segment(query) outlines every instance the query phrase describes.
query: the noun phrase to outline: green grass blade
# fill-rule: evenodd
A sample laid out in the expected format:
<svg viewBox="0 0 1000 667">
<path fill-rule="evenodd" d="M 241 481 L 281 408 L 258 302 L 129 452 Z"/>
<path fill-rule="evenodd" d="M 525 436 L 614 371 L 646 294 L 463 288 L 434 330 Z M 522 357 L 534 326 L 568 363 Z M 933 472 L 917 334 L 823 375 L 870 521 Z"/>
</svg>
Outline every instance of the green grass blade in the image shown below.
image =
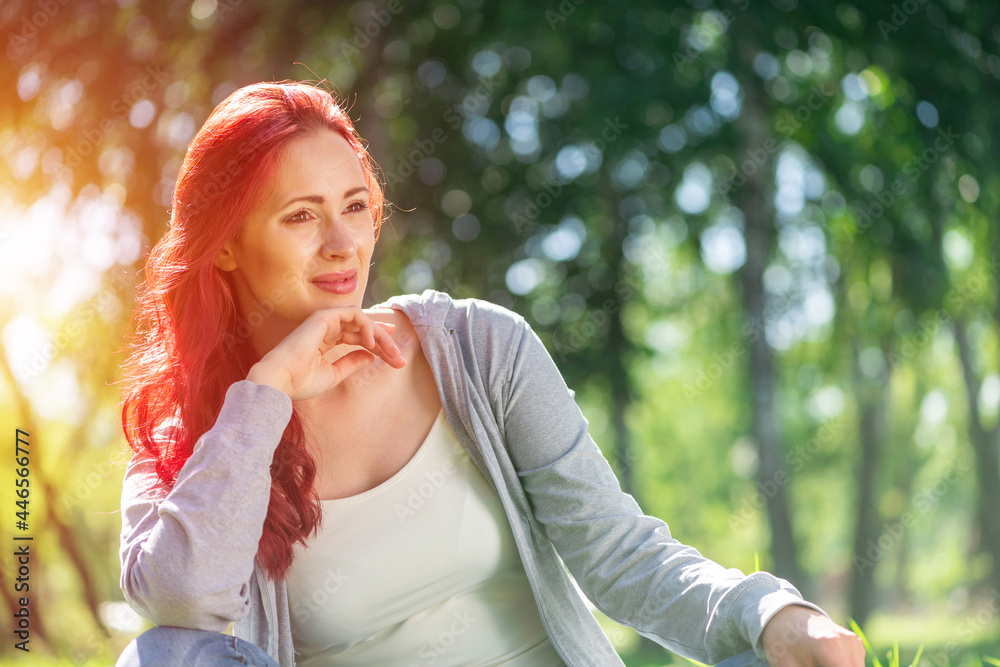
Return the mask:
<svg viewBox="0 0 1000 667">
<path fill-rule="evenodd" d="M 923 643 L 918 648 L 918 650 L 911 664 L 911 667 L 917 667 L 923 650 Z M 996 666 L 1000 667 L 1000 665 Z"/>
<path fill-rule="evenodd" d="M 894 641 L 893 648 L 889 655 L 889 663 L 890 667 L 899 667 L 899 656 L 898 641 Z"/>
<path fill-rule="evenodd" d="M 853 618 L 848 620 L 852 631 L 860 637 L 866 650 L 872 657 L 874 667 L 883 667 L 872 647 L 868 639 L 856 622 L 855 622 Z"/>
<path fill-rule="evenodd" d="M 1000 660 L 987 656 L 980 656 L 982 661 L 986 662 L 996 667 L 1000 667 Z"/>
</svg>

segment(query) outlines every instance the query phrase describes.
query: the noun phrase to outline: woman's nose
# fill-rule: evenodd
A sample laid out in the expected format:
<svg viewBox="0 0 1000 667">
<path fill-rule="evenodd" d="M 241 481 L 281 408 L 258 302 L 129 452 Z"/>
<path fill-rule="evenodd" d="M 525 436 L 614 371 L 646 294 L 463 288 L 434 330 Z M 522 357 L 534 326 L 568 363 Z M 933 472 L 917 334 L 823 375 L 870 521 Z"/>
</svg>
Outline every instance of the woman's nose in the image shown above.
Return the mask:
<svg viewBox="0 0 1000 667">
<path fill-rule="evenodd" d="M 321 251 L 324 256 L 342 256 L 349 257 L 354 255 L 357 251 L 357 244 L 345 222 L 338 217 L 333 217 L 326 220 L 321 229 Z"/>
</svg>

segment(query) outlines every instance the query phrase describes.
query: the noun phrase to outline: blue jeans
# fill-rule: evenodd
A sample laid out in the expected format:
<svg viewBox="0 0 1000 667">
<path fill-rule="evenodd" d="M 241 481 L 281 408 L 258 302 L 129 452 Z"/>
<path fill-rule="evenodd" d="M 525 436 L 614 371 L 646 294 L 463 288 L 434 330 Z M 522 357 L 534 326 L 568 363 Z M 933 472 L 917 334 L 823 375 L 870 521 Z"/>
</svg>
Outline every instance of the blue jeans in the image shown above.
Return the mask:
<svg viewBox="0 0 1000 667">
<path fill-rule="evenodd" d="M 131 641 L 119 657 L 115 667 L 211 667 L 237 665 L 251 665 L 257 667 L 278 667 L 277 663 L 260 647 L 250 642 L 223 633 L 168 626 L 157 626 L 146 631 Z"/>
<path fill-rule="evenodd" d="M 769 663 L 757 656 L 753 650 L 748 650 L 732 656 L 715 665 L 715 667 L 769 667 Z"/>
<path fill-rule="evenodd" d="M 256 667 L 278 667 L 277 663 L 258 646 L 250 642 L 223 633 L 168 626 L 157 626 L 146 631 L 131 641 L 120 656 L 114 667 L 210 667 L 236 665 L 250 665 Z M 725 659 L 714 667 L 769 667 L 768 662 L 761 660 L 751 649 Z"/>
</svg>

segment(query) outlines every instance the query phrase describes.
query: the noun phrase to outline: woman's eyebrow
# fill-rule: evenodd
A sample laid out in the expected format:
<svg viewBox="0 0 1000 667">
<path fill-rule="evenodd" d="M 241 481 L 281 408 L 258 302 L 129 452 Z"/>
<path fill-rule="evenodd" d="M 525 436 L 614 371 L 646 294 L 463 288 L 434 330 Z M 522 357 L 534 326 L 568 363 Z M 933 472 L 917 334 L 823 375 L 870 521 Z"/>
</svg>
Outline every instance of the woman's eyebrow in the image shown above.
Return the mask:
<svg viewBox="0 0 1000 667">
<path fill-rule="evenodd" d="M 326 202 L 326 198 L 320 195 L 305 195 L 292 198 L 279 208 L 283 209 L 298 201 L 305 201 L 318 204 L 322 204 Z M 345 199 L 355 194 L 362 192 L 368 192 L 368 188 L 363 186 L 359 186 L 347 190 L 341 197 Z"/>
</svg>

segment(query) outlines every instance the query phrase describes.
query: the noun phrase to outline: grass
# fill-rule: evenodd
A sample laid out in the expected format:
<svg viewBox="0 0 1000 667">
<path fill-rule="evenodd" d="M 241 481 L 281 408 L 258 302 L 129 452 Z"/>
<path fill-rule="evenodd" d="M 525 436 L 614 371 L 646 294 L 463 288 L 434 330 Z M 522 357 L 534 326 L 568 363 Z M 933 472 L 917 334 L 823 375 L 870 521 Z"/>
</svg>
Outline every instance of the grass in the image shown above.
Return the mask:
<svg viewBox="0 0 1000 667">
<path fill-rule="evenodd" d="M 871 656 L 874 667 L 884 667 L 879 659 L 868 638 L 862 630 L 852 618 L 849 622 L 852 631 L 861 638 L 867 653 Z M 894 641 L 892 650 L 887 653 L 888 667 L 899 667 L 900 663 L 900 657 L 898 641 Z M 922 643 L 919 647 L 913 660 L 908 667 L 916 667 L 919 663 L 924 647 Z"/>
<path fill-rule="evenodd" d="M 891 647 L 876 649 L 872 641 L 852 618 L 848 625 L 863 641 L 867 654 L 867 664 L 876 667 L 919 667 L 922 659 L 924 667 L 1000 667 L 1000 660 L 985 654 L 1000 651 L 1000 643 L 992 630 L 983 625 L 975 635 L 969 635 L 969 640 L 956 648 L 951 641 L 969 627 L 969 619 L 947 615 L 916 619 L 911 616 L 878 616 L 867 628 L 877 627 L 873 635 L 893 638 Z M 663 667 L 667 666 L 696 667 L 698 663 L 671 653 L 649 641 L 644 641 L 633 629 L 616 623 L 596 610 L 596 616 L 627 667 Z M 899 647 L 901 641 L 910 647 L 920 642 L 911 660 L 905 663 Z M 760 553 L 754 552 L 754 572 L 760 571 Z"/>
<path fill-rule="evenodd" d="M 943 653 L 939 654 L 938 659 L 928 662 L 935 667 L 942 667 L 959 665 L 973 667 L 983 667 L 984 663 L 996 667 L 1000 667 L 1000 661 L 996 658 L 980 653 L 975 647 L 964 647 L 965 650 L 956 654 L 953 649 L 949 651 L 950 655 Z M 850 619 L 849 623 L 852 631 L 861 638 L 866 650 L 867 656 L 871 660 L 873 667 L 900 667 L 901 662 L 898 641 L 894 640 L 892 648 L 885 653 L 886 662 L 884 666 L 878 653 L 873 647 L 867 636 L 854 620 Z M 920 644 L 913 659 L 906 667 L 918 667 L 924 650 L 924 644 Z M 946 660 L 941 660 L 942 655 Z"/>
<path fill-rule="evenodd" d="M 927 647 L 922 643 L 914 649 L 900 649 L 900 640 L 894 640 L 880 646 L 851 619 L 848 626 L 863 640 L 867 654 L 866 664 L 872 667 L 1000 667 L 1000 659 L 992 657 L 1000 647 L 995 638 L 985 636 L 957 648 L 948 648 L 949 642 L 939 640 L 937 636 L 927 642 Z M 697 663 L 671 653 L 665 649 L 642 639 L 633 629 L 619 625 L 599 612 L 595 614 L 627 667 L 696 667 Z M 909 622 L 905 617 L 901 620 L 884 620 L 881 625 L 888 628 L 882 630 L 881 636 L 895 637 L 898 633 L 893 630 L 893 626 L 904 625 Z M 937 622 L 942 623 L 950 619 L 939 618 Z M 952 634 L 949 641 L 956 637 Z"/>
</svg>

